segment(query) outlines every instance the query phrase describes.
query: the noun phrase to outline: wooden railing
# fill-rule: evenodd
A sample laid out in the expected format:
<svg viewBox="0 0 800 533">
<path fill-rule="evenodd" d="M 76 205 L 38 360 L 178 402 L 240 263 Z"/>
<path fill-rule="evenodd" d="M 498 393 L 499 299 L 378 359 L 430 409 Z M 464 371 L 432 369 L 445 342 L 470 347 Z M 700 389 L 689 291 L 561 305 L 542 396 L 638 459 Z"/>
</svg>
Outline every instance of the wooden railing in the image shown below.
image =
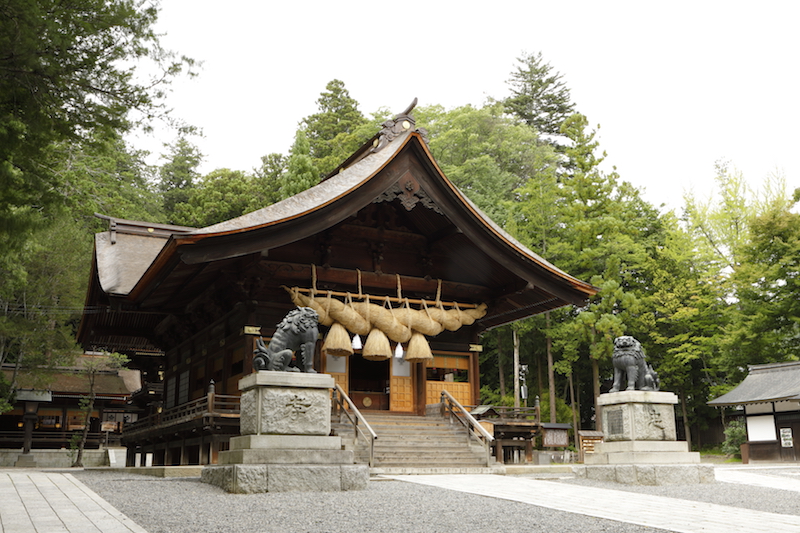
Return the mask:
<svg viewBox="0 0 800 533">
<path fill-rule="evenodd" d="M 495 439 L 484 427 L 480 425 L 476 419 L 446 390 L 442 390 L 441 395 L 441 404 L 443 413 L 452 423 L 454 419 L 463 425 L 467 432 L 468 438 L 470 440 L 474 439 L 484 448 L 487 467 L 490 463 L 491 459 L 491 446 Z"/>
<path fill-rule="evenodd" d="M 167 410 L 157 414 L 142 418 L 133 423 L 124 425 L 123 436 L 127 438 L 152 430 L 173 426 L 200 418 L 217 416 L 227 418 L 239 418 L 240 409 L 240 397 L 232 395 L 223 395 L 210 392 L 205 396 Z"/>
<path fill-rule="evenodd" d="M 367 444 L 369 454 L 368 463 L 370 467 L 374 466 L 374 443 L 378 436 L 343 389 L 336 383 L 333 392 L 333 397 L 334 401 L 332 407 L 335 415 L 344 414 L 353 427 L 354 435 L 354 445 L 357 444 L 359 437 L 363 438 Z M 366 432 L 361 429 L 366 428 Z"/>
<path fill-rule="evenodd" d="M 498 406 L 492 405 L 490 409 L 497 414 L 499 418 L 506 419 L 514 419 L 535 421 L 537 424 L 541 422 L 540 409 L 538 406 L 532 407 L 516 407 Z"/>
<path fill-rule="evenodd" d="M 82 434 L 82 430 L 69 431 L 63 430 L 41 430 L 32 432 L 32 446 L 35 448 L 69 448 L 71 439 L 75 433 Z M 120 434 L 112 432 L 89 432 L 87 438 L 87 448 L 97 448 L 101 446 L 118 446 L 120 441 Z M 24 430 L 18 430 L 16 431 L 0 431 L 0 448 L 11 448 L 22 447 L 24 439 Z"/>
</svg>

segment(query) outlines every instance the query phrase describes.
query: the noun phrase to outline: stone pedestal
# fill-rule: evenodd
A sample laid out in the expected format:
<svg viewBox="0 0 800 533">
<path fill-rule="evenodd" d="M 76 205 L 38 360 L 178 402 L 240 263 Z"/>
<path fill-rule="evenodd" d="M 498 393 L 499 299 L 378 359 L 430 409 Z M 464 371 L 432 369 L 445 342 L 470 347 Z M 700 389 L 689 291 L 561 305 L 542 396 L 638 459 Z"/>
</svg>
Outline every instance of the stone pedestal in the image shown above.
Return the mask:
<svg viewBox="0 0 800 533">
<path fill-rule="evenodd" d="M 677 395 L 671 392 L 649 391 L 624 391 L 599 395 L 598 403 L 601 407 L 605 442 L 632 441 L 676 441 L 674 406 L 678 401 Z"/>
<path fill-rule="evenodd" d="M 229 492 L 239 493 L 360 490 L 366 488 L 369 477 L 368 466 L 354 464 L 353 452 L 342 450 L 341 437 L 330 436 L 331 390 L 335 384 L 331 375 L 290 372 L 259 371 L 240 380 L 239 387 L 241 391 L 240 436 L 231 438 L 230 449 L 219 454 L 218 465 L 208 465 L 203 470 L 200 480 L 219 486 Z"/>
<path fill-rule="evenodd" d="M 576 473 L 594 479 L 612 480 L 623 483 L 642 484 L 704 483 L 714 481 L 713 469 L 706 465 L 700 465 L 700 453 L 688 451 L 688 443 L 676 440 L 674 405 L 679 401 L 675 393 L 654 391 L 623 391 L 599 396 L 598 402 L 601 407 L 605 441 L 595 445 L 595 453 L 585 455 L 585 467 L 576 469 Z"/>
</svg>

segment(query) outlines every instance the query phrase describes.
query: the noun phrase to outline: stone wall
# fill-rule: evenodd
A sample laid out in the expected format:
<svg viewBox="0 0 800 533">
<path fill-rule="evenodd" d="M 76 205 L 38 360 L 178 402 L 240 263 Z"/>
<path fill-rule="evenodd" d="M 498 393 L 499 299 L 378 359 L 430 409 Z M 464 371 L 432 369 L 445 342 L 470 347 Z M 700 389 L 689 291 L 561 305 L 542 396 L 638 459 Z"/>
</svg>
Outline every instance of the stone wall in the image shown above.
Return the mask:
<svg viewBox="0 0 800 533">
<path fill-rule="evenodd" d="M 63 448 L 55 450 L 31 450 L 30 454 L 35 459 L 37 468 L 66 468 L 71 467 L 76 453 Z M 117 466 L 125 466 L 125 448 L 112 448 L 111 449 L 89 450 L 84 450 L 83 463 L 85 467 L 94 467 L 111 466 L 108 454 L 113 454 Z M 22 453 L 22 449 L 0 449 L 0 467 L 13 467 Z"/>
</svg>

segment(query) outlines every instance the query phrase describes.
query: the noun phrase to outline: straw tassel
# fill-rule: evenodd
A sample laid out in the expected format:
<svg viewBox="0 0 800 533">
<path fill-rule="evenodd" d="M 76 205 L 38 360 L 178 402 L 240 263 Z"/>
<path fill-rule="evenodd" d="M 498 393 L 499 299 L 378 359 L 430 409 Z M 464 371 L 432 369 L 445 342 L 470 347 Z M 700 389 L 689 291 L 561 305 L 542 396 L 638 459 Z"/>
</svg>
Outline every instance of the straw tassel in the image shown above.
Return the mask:
<svg viewBox="0 0 800 533">
<path fill-rule="evenodd" d="M 337 356 L 349 356 L 353 354 L 353 350 L 351 340 L 347 331 L 342 324 L 335 322 L 330 328 L 323 345 L 322 350 L 330 355 Z"/>
<path fill-rule="evenodd" d="M 379 329 L 373 328 L 369 334 L 362 350 L 362 356 L 366 359 L 376 361 L 385 360 L 391 358 L 392 352 L 389 341 L 385 333 Z"/>
<path fill-rule="evenodd" d="M 405 360 L 410 361 L 423 361 L 432 360 L 433 356 L 429 345 L 425 337 L 420 332 L 413 331 L 405 354 Z"/>
</svg>

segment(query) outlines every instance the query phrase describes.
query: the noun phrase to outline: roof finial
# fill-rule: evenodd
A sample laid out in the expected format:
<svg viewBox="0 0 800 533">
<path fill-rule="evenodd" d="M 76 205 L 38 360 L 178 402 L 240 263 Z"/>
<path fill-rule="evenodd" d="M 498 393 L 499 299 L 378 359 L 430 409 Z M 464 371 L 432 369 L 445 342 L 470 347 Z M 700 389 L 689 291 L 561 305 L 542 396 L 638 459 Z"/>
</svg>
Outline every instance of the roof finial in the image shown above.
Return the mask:
<svg viewBox="0 0 800 533">
<path fill-rule="evenodd" d="M 418 100 L 416 96 L 409 106 L 402 112 L 394 117 L 394 119 L 388 120 L 382 124 L 383 128 L 380 133 L 378 139 L 376 139 L 373 147 L 370 151 L 373 153 L 380 151 L 396 137 L 415 126 L 415 118 L 410 114 L 417 104 Z M 427 136 L 425 131 L 421 129 L 419 130 L 427 144 Z"/>
<path fill-rule="evenodd" d="M 407 117 L 411 118 L 410 115 L 411 111 L 415 108 L 418 102 L 418 98 L 415 97 L 414 99 L 408 107 L 402 112 L 396 116 L 394 120 L 396 121 L 402 117 L 404 118 Z"/>
</svg>

